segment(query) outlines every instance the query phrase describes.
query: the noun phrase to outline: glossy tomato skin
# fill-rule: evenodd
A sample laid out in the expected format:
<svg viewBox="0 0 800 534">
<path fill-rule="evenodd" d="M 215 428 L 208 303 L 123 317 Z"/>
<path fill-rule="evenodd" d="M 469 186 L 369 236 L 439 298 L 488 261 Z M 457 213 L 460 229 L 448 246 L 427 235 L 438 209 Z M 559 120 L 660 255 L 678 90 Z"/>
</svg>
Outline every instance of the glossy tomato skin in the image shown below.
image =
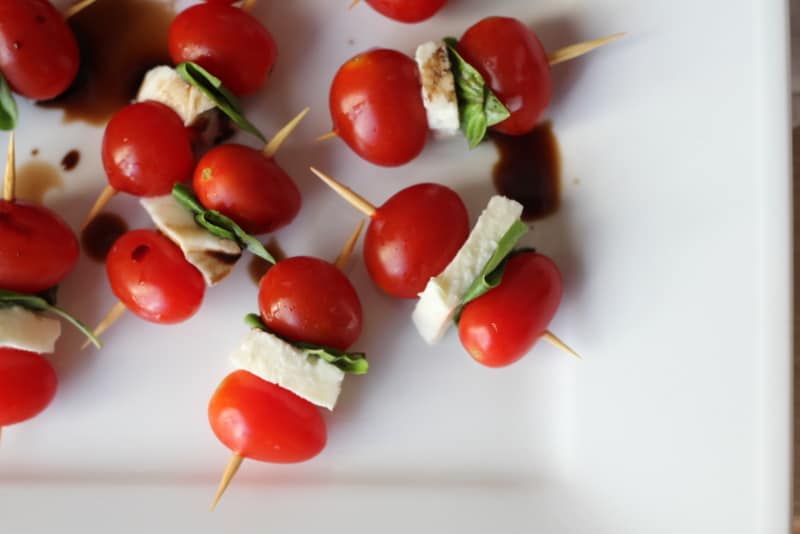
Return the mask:
<svg viewBox="0 0 800 534">
<path fill-rule="evenodd" d="M 109 183 L 115 190 L 146 197 L 169 194 L 175 182 L 186 182 L 192 175 L 194 163 L 189 131 L 175 112 L 163 104 L 151 100 L 128 105 L 113 115 L 105 130 L 102 143 L 102 161 Z"/>
<path fill-rule="evenodd" d="M 47 208 L 18 201 L 11 202 L 0 200 L 0 288 L 23 293 L 40 293 L 57 285 L 75 267 L 79 254 L 79 246 L 75 235 L 62 219 Z"/>
<path fill-rule="evenodd" d="M 305 342 L 345 350 L 355 342 L 361 333 L 363 316 L 359 297 L 347 277 L 333 264 L 317 258 L 300 256 L 289 258 L 279 262 L 268 270 L 259 283 L 258 299 L 261 317 L 267 327 L 279 335 L 293 341 Z"/>
<path fill-rule="evenodd" d="M 420 81 L 416 64 L 412 59 L 397 51 L 385 49 L 375 49 L 356 56 L 342 65 L 333 80 L 329 97 L 329 103 L 334 131 L 354 151 L 365 160 L 381 166 L 399 166 L 413 160 L 423 149 L 427 139 L 428 131 L 427 117 L 422 101 Z"/>
<path fill-rule="evenodd" d="M 133 230 L 122 235 L 112 247 L 106 259 L 106 269 L 112 290 L 117 297 L 131 311 L 147 321 L 164 324 L 172 324 L 186 320 L 196 313 L 202 302 L 205 290 L 205 283 L 199 271 L 186 260 L 181 250 L 165 236 L 153 230 Z"/>
<path fill-rule="evenodd" d="M 553 261 L 543 255 L 532 252 L 525 252 L 509 258 L 501 284 L 469 303 L 464 307 L 459 323 L 459 336 L 462 344 L 476 361 L 490 367 L 502 367 L 513 363 L 526 354 L 547 329 L 558 308 L 562 294 L 562 282 L 560 273 Z"/>
<path fill-rule="evenodd" d="M 39 354 L 31 352 L 3 347 L 0 350 L 0 427 L 7 426 L 27 420 L 35 416 L 41 412 L 50 404 L 56 393 L 58 382 L 56 374 L 51 364 Z"/>
<path fill-rule="evenodd" d="M 366 265 L 372 280 L 387 294 L 402 298 L 415 298 L 424 288 L 430 278 L 439 274 L 454 257 L 467 238 L 470 230 L 467 210 L 458 194 L 451 189 L 438 184 L 422 183 L 403 189 L 394 195 L 376 211 L 366 232 L 363 251 Z"/>
<path fill-rule="evenodd" d="M 533 129 L 551 100 L 552 88 L 551 74 L 546 52 L 535 33 L 518 20 L 506 17 L 489 17 L 480 21 L 468 29 L 458 42 L 458 49 L 465 60 L 479 71 L 494 92 L 512 114 L 509 118 L 493 127 L 497 131 L 511 135 L 521 135 Z"/>
<path fill-rule="evenodd" d="M 195 5 L 177 15 L 170 26 L 168 40 L 170 55 L 175 64 L 188 61 L 195 62 L 222 80 L 223 84 L 235 94 L 241 96 L 252 94 L 263 86 L 277 58 L 277 46 L 269 31 L 254 17 L 241 9 L 219 2 Z"/>
<path fill-rule="evenodd" d="M 321 452 L 327 442 L 327 430 L 324 420 L 315 406 L 291 392 L 240 369 L 228 375 L 221 383 L 211 399 L 208 408 L 209 419 L 212 429 L 220 441 L 235 453 L 254 460 L 278 463 L 294 463 L 309 460 Z"/>
<path fill-rule="evenodd" d="M 441 9 L 446 4 L 447 0 L 367 0 L 367 3 L 380 13 L 399 22 L 412 23 L 420 22 L 431 17 Z"/>
<path fill-rule="evenodd" d="M 0 70 L 13 90 L 26 97 L 36 100 L 46 100 L 54 98 L 64 92 L 74 80 L 77 74 L 79 65 L 79 52 L 75 37 L 62 16 L 47 0 L 3 0 L 0 4 Z"/>
<path fill-rule="evenodd" d="M 247 233 L 258 234 L 274 231 L 288 224 L 295 218 L 301 206 L 301 195 L 293 180 L 272 158 L 267 158 L 258 150 L 238 144 L 223 144 L 209 151 L 199 162 L 194 172 L 193 185 L 199 200 L 206 208 L 216 210 L 236 221 Z"/>
</svg>

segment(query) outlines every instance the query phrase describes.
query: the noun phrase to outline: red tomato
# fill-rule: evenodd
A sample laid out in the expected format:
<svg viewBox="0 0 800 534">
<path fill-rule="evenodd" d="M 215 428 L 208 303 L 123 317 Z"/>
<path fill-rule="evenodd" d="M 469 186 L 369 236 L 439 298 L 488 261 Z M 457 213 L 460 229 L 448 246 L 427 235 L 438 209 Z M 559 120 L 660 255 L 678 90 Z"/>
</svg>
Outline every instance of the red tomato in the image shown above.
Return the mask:
<svg viewBox="0 0 800 534">
<path fill-rule="evenodd" d="M 330 90 L 329 103 L 334 130 L 359 156 L 377 165 L 398 166 L 413 160 L 423 149 L 428 136 L 428 123 L 422 100 L 421 89 L 417 67 L 413 60 L 397 51 L 384 49 L 375 49 L 356 56 L 341 66 L 334 79 Z"/>
<path fill-rule="evenodd" d="M 154 230 L 135 230 L 126 233 L 115 242 L 106 259 L 106 267 L 112 291 L 129 310 L 145 320 L 163 324 L 178 323 L 191 317 L 199 308 L 204 297 L 205 283 L 199 271 L 186 260 L 181 250 L 169 239 Z"/>
<path fill-rule="evenodd" d="M 188 61 L 195 62 L 222 80 L 225 86 L 237 95 L 242 96 L 254 93 L 262 87 L 272 69 L 277 57 L 277 47 L 269 31 L 256 19 L 245 11 L 219 2 L 196 5 L 180 13 L 173 21 L 170 27 L 168 41 L 171 58 L 175 64 Z"/>
<path fill-rule="evenodd" d="M 13 90 L 26 97 L 37 100 L 46 100 L 54 98 L 66 90 L 76 77 L 79 65 L 79 52 L 75 36 L 65 22 L 61 14 L 46 0 L 3 0 L 0 4 L 0 70 Z"/>
<path fill-rule="evenodd" d="M 467 304 L 464 308 L 459 323 L 459 336 L 463 345 L 476 361 L 490 367 L 500 367 L 508 365 L 523 357 L 547 329 L 558 308 L 562 294 L 562 281 L 558 268 L 548 257 L 528 251 L 509 258 L 501 283 L 495 288 Z"/>
<path fill-rule="evenodd" d="M 210 400 L 208 411 L 211 427 L 220 441 L 235 453 L 254 460 L 278 463 L 292 463 L 305 461 L 317 455 L 325 446 L 327 439 L 326 423 L 315 406 L 291 392 L 264 380 L 246 371 L 240 370 L 227 375 Z"/>
<path fill-rule="evenodd" d="M 102 143 L 102 161 L 110 185 L 116 190 L 139 196 L 156 196 L 168 194 L 176 182 L 183 182 L 189 179 L 194 167 L 194 158 L 190 141 L 190 133 L 179 116 L 170 108 L 158 102 L 148 101 L 129 105 L 116 112 L 106 127 Z"/>
<path fill-rule="evenodd" d="M 58 384 L 56 373 L 50 363 L 40 355 L 32 352 L 2 347 L 0 351 L 0 427 L 22 422 L 35 416 L 45 409 L 55 396 Z"/>
<path fill-rule="evenodd" d="M 47 208 L 17 201 L 11 202 L 0 200 L 0 288 L 25 293 L 39 293 L 55 286 L 72 270 L 79 256 L 79 247 L 76 237 L 68 226 L 55 214 Z"/>
<path fill-rule="evenodd" d="M 258 150 L 238 144 L 225 144 L 212 149 L 199 162 L 194 173 L 193 186 L 199 200 L 206 208 L 216 210 L 236 221 L 247 233 L 258 234 L 274 231 L 290 223 L 296 217 L 301 205 L 301 195 L 293 180 L 272 158 L 267 158 Z"/>
<path fill-rule="evenodd" d="M 233 4 L 239 0 L 203 0 L 207 3 L 212 4 L 224 4 L 229 5 Z"/>
<path fill-rule="evenodd" d="M 511 113 L 509 118 L 493 127 L 497 131 L 512 135 L 520 135 L 532 130 L 551 100 L 552 86 L 551 74 L 546 52 L 534 32 L 517 19 L 502 17 L 489 17 L 478 22 L 467 30 L 458 42 L 458 50 L 465 60 L 479 71 L 494 92 Z"/>
<path fill-rule="evenodd" d="M 374 9 L 383 15 L 398 21 L 408 23 L 416 23 L 427 19 L 431 17 L 443 7 L 447 0 L 367 0 L 367 3 L 371 5 Z"/>
<path fill-rule="evenodd" d="M 364 258 L 370 276 L 381 289 L 390 295 L 403 298 L 415 298 L 424 288 L 430 278 L 439 274 L 454 257 L 467 238 L 470 230 L 467 210 L 458 194 L 446 187 L 438 184 L 423 183 L 400 190 L 377 210 L 366 233 L 364 245 Z"/>
<path fill-rule="evenodd" d="M 267 327 L 279 335 L 294 341 L 300 341 L 345 350 L 358 339 L 362 326 L 362 310 L 360 300 L 353 286 L 337 267 L 321 259 L 310 257 L 293 257 L 279 262 L 268 270 L 260 281 L 258 298 L 261 317 Z"/>
</svg>

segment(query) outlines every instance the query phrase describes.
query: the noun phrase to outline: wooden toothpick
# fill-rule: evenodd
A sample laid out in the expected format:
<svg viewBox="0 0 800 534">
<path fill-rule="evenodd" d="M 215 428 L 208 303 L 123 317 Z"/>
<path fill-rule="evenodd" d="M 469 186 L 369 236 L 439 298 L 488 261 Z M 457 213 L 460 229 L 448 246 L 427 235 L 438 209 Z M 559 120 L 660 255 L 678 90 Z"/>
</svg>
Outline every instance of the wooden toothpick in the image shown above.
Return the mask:
<svg viewBox="0 0 800 534">
<path fill-rule="evenodd" d="M 257 0 L 243 0 L 241 7 L 241 9 L 247 12 L 250 12 L 255 7 L 256 1 Z"/>
<path fill-rule="evenodd" d="M 621 32 L 598 39 L 573 44 L 557 50 L 548 55 L 548 61 L 551 66 L 576 58 L 604 45 L 625 35 L 625 33 Z"/>
<path fill-rule="evenodd" d="M 352 0 L 352 1 L 349 6 L 348 9 L 352 9 L 361 1 L 359 0 Z"/>
<path fill-rule="evenodd" d="M 317 142 L 325 141 L 336 137 L 339 135 L 334 131 L 330 131 L 315 138 L 314 141 Z"/>
<path fill-rule="evenodd" d="M 89 224 L 103 209 L 106 205 L 114 196 L 117 192 L 111 185 L 107 185 L 100 194 L 96 200 L 80 228 L 82 232 Z"/>
<path fill-rule="evenodd" d="M 542 338 L 549 342 L 554 346 L 560 349 L 570 355 L 576 358 L 581 360 L 583 359 L 579 354 L 551 332 L 547 329 L 542 336 Z"/>
<path fill-rule="evenodd" d="M 96 0 L 81 0 L 69 6 L 63 13 L 64 18 L 68 18 L 72 17 L 77 14 L 81 11 L 93 4 Z"/>
<path fill-rule="evenodd" d="M 117 302 L 114 306 L 98 324 L 93 331 L 94 335 L 98 337 L 114 324 L 124 313 L 127 309 L 125 305 L 121 302 Z M 87 341 L 81 346 L 81 350 L 85 349 L 92 341 L 87 339 Z"/>
<path fill-rule="evenodd" d="M 339 270 L 344 270 L 351 257 L 365 223 L 365 219 L 362 219 L 350 236 L 337 257 L 334 263 Z"/>
<path fill-rule="evenodd" d="M 14 200 L 15 196 L 15 183 L 16 179 L 15 162 L 15 139 L 14 132 L 11 130 L 9 137 L 8 151 L 4 176 L 3 200 L 10 202 Z"/>
<path fill-rule="evenodd" d="M 268 158 L 273 158 L 281 146 L 296 128 L 309 111 L 310 107 L 306 107 L 295 117 L 275 134 L 264 147 L 262 150 L 263 155 Z"/>
<path fill-rule="evenodd" d="M 313 167 L 310 167 L 310 170 L 338 194 L 354 207 L 366 215 L 371 217 L 375 214 L 376 210 L 375 206 L 343 184 Z"/>
<path fill-rule="evenodd" d="M 228 487 L 233 478 L 236 474 L 244 459 L 240 454 L 234 452 L 223 474 L 216 492 L 209 509 L 210 511 L 214 510 L 222 496 Z"/>
</svg>

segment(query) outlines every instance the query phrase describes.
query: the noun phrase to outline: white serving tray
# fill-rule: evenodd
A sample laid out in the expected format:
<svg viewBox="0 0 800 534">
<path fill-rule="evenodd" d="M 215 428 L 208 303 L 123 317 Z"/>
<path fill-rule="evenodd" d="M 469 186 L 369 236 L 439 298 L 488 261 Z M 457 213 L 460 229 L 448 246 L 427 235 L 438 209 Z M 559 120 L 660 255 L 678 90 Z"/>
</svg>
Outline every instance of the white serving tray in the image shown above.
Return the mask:
<svg viewBox="0 0 800 534">
<path fill-rule="evenodd" d="M 580 363 L 541 343 L 520 363 L 500 371 L 481 368 L 466 355 L 452 332 L 442 345 L 429 349 L 415 334 L 408 318 L 413 304 L 385 298 L 375 290 L 358 260 L 349 272 L 366 308 L 366 333 L 357 345 L 370 355 L 374 369 L 367 377 L 348 377 L 338 410 L 328 417 L 330 442 L 322 455 L 303 465 L 279 466 L 247 462 L 213 515 L 206 510 L 230 453 L 212 435 L 205 416 L 209 395 L 229 370 L 227 355 L 245 331 L 241 316 L 256 309 L 256 291 L 244 267 L 208 294 L 201 313 L 181 326 L 161 327 L 127 316 L 106 334 L 104 350 L 79 352 L 80 338 L 68 329 L 54 360 L 62 382 L 56 400 L 40 418 L 4 430 L 0 450 L 0 533 L 37 532 L 308 532 L 771 533 L 788 531 L 790 506 L 791 251 L 786 2 L 758 0 L 457 0 L 429 22 L 408 27 L 380 17 L 364 4 L 348 12 L 347 1 L 259 2 L 256 13 L 274 33 L 280 49 L 279 65 L 263 93 L 245 102 L 257 125 L 271 133 L 307 104 L 313 110 L 278 158 L 296 179 L 305 199 L 299 218 L 276 236 L 286 252 L 332 258 L 359 217 L 306 170 L 310 163 L 338 177 L 376 203 L 411 183 L 433 179 L 461 191 L 474 218 L 492 191 L 488 172 L 497 155 L 490 144 L 468 153 L 462 140 L 432 142 L 418 161 L 398 169 L 377 168 L 358 159 L 341 142 L 313 143 L 312 138 L 330 129 L 326 93 L 335 70 L 348 56 L 377 45 L 411 51 L 417 42 L 457 34 L 487 14 L 513 15 L 536 27 L 548 49 L 621 31 L 629 36 L 582 59 L 556 67 L 552 118 L 563 156 L 563 206 L 556 215 L 537 224 L 528 241 L 555 259 L 565 274 L 565 300 L 551 328 L 586 356 Z M 17 162 L 23 166 L 36 146 L 40 159 L 56 164 L 67 149 L 81 148 L 84 159 L 44 200 L 76 227 L 104 182 L 99 155 L 100 129 L 60 122 L 59 113 L 22 105 Z M 114 303 L 101 266 L 84 258 L 63 285 L 62 302 L 92 324 Z M 135 228 L 149 224 L 135 199 L 119 197 L 112 204 Z"/>
</svg>

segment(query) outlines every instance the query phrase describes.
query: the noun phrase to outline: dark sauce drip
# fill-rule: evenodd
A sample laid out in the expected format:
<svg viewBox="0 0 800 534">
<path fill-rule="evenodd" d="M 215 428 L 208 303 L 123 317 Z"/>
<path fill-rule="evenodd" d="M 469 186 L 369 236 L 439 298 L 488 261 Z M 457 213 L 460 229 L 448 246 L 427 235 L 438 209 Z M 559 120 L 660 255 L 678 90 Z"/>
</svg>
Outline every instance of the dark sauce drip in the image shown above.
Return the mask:
<svg viewBox="0 0 800 534">
<path fill-rule="evenodd" d="M 87 226 L 82 232 L 81 237 L 82 246 L 88 257 L 99 262 L 104 262 L 107 255 L 110 249 L 119 237 L 128 231 L 128 225 L 122 218 L 115 214 L 104 212 L 97 215 Z"/>
<path fill-rule="evenodd" d="M 78 150 L 73 149 L 68 152 L 64 156 L 61 161 L 61 166 L 64 171 L 72 171 L 78 164 L 80 162 L 81 154 Z"/>
<path fill-rule="evenodd" d="M 523 206 L 523 219 L 528 221 L 543 218 L 556 212 L 560 205 L 560 160 L 558 144 L 550 122 L 544 122 L 529 133 L 521 136 L 510 136 L 492 132 L 490 137 L 497 147 L 500 158 L 493 168 L 493 178 L 496 189 L 501 194 L 520 202 Z"/>
<path fill-rule="evenodd" d="M 37 148 L 33 148 L 31 151 L 31 156 L 35 157 L 38 156 L 39 152 L 39 149 Z"/>
<path fill-rule="evenodd" d="M 60 172 L 56 167 L 44 161 L 37 160 L 33 161 L 28 161 L 17 169 L 16 174 L 15 197 L 36 204 L 43 204 L 44 198 L 48 191 L 63 186 L 63 181 Z"/>
<path fill-rule="evenodd" d="M 271 264 L 265 260 L 257 256 L 253 255 L 248 265 L 248 271 L 251 279 L 257 286 L 261 279 L 271 266 Z M 267 250 L 275 259 L 278 262 L 286 259 L 287 255 L 275 239 L 271 238 L 269 242 L 264 245 Z"/>
<path fill-rule="evenodd" d="M 81 67 L 75 82 L 64 94 L 53 100 L 39 103 L 43 107 L 64 109 L 64 122 L 79 120 L 93 124 L 103 124 L 116 111 L 134 99 L 144 74 L 152 67 L 162 64 L 171 64 L 167 44 L 168 28 L 175 14 L 167 3 L 155 0 L 99 0 L 68 20 L 80 45 Z"/>
</svg>

